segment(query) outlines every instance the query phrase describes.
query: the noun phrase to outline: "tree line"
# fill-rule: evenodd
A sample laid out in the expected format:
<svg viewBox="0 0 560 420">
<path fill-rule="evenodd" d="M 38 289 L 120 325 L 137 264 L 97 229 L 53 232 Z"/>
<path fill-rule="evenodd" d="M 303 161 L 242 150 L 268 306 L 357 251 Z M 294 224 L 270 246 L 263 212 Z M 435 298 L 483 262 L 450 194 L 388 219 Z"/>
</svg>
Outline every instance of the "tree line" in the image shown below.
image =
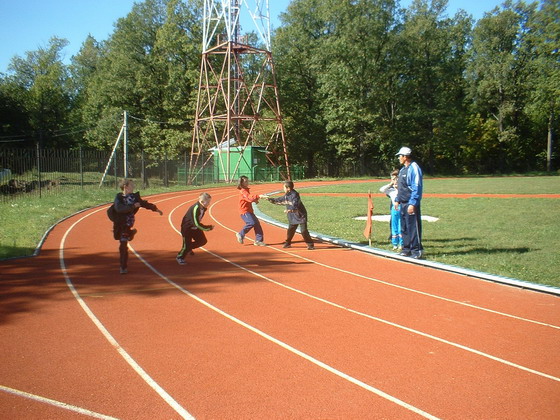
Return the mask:
<svg viewBox="0 0 560 420">
<path fill-rule="evenodd" d="M 434 174 L 499 173 L 555 170 L 560 90 L 560 3 L 556 0 L 506 2 L 476 21 L 462 10 L 449 17 L 446 0 L 414 0 L 408 8 L 401 8 L 396 0 L 292 0 L 274 33 L 272 49 L 291 163 L 305 164 L 309 175 L 338 175 L 345 165 L 358 166 L 360 174 L 381 175 L 397 164 L 393 155 L 401 145 L 411 146 L 426 172 Z M 202 42 L 202 0 L 146 0 L 134 4 L 128 16 L 118 19 L 110 38 L 100 41 L 89 36 L 67 65 L 61 59 L 67 40 L 53 36 L 46 46 L 13 58 L 6 74 L 0 73 L 0 146 L 111 149 L 123 122 L 123 109 L 132 116 L 128 128 L 131 148 L 159 156 L 186 153 L 191 145 L 199 79 Z"/>
</svg>

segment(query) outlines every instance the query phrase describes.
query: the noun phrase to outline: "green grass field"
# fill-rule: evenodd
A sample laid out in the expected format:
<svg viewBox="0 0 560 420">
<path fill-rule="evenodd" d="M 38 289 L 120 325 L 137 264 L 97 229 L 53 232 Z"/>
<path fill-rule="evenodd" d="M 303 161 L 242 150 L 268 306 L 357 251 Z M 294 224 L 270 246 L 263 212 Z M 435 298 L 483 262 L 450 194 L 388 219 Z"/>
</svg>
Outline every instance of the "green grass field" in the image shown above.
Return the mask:
<svg viewBox="0 0 560 420">
<path fill-rule="evenodd" d="M 426 259 L 532 282 L 560 287 L 560 199 L 556 198 L 446 198 L 424 197 L 422 204 L 422 214 L 439 218 L 436 222 L 423 222 L 423 241 Z M 365 216 L 367 209 L 367 199 L 358 197 L 306 196 L 305 193 L 368 193 L 377 193 L 385 182 L 379 182 L 326 186 L 299 190 L 309 213 L 309 229 L 318 232 L 360 243 L 367 244 L 367 240 L 362 233 L 366 222 L 353 220 L 357 216 Z M 464 194 L 473 193 L 496 194 L 560 194 L 560 177 L 506 177 L 494 178 L 425 179 L 424 192 L 437 194 L 446 193 Z M 393 249 L 388 240 L 389 227 L 387 222 L 374 222 L 372 230 L 372 247 L 388 250 Z M 286 220 L 282 207 L 264 203 L 260 205 L 261 211 L 281 221 Z M 374 197 L 374 215 L 389 214 L 389 198 L 384 197 Z"/>
<path fill-rule="evenodd" d="M 560 199 L 542 198 L 448 198 L 424 197 L 422 205 L 423 215 L 438 217 L 438 222 L 423 222 L 423 241 L 427 259 L 536 283 L 560 287 Z M 5 258 L 31 255 L 47 229 L 61 219 L 77 211 L 112 201 L 116 192 L 111 189 L 92 189 L 71 193 L 14 199 L 0 204 L 0 259 Z M 310 230 L 356 242 L 368 243 L 362 234 L 366 222 L 353 220 L 357 216 L 365 216 L 368 201 L 362 197 L 337 197 L 305 196 L 309 192 L 320 193 L 377 193 L 386 180 L 362 183 L 331 185 L 301 190 L 310 218 L 309 226 Z M 505 177 L 425 179 L 425 194 L 436 193 L 560 194 L 560 177 L 535 176 L 531 177 Z M 391 250 L 388 240 L 389 228 L 387 222 L 373 222 L 372 247 Z M 260 210 L 284 222 L 283 207 L 261 202 Z M 385 196 L 374 198 L 374 215 L 388 214 L 389 199 Z M 171 190 L 160 188 L 141 191 L 144 196 Z M 279 190 L 280 184 L 270 184 L 270 191 Z"/>
</svg>

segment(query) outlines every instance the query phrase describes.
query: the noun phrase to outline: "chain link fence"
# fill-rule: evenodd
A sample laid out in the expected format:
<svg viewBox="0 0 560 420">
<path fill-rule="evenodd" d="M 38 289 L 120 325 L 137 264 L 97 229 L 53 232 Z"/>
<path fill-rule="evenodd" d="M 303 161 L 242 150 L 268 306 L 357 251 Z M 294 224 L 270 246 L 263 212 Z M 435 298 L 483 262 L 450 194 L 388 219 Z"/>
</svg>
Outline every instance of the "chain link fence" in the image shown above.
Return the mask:
<svg viewBox="0 0 560 420">
<path fill-rule="evenodd" d="M 36 149 L 0 149 L 0 200 L 4 201 L 16 199 L 23 196 L 34 195 L 40 197 L 46 194 L 58 194 L 70 191 L 82 191 L 89 188 L 106 188 L 117 189 L 119 181 L 125 174 L 123 157 L 115 155 L 111 158 L 111 152 L 80 149 L 74 150 Z M 187 173 L 198 173 L 193 183 L 202 185 L 220 182 L 217 172 L 211 165 L 190 170 L 189 165 L 190 156 L 185 153 L 181 156 L 165 156 L 161 158 L 155 158 L 143 152 L 127 154 L 127 177 L 135 179 L 140 188 L 185 186 L 189 183 Z M 276 168 L 254 168 L 253 179 L 260 181 L 275 181 L 280 179 L 280 171 Z M 292 179 L 302 179 L 305 175 L 303 167 L 291 166 Z"/>
<path fill-rule="evenodd" d="M 0 149 L 0 199 L 3 201 L 15 199 L 24 195 L 35 195 L 39 197 L 45 194 L 56 194 L 69 191 L 78 191 L 90 188 L 118 188 L 118 181 L 124 177 L 123 159 L 114 157 L 110 162 L 111 153 L 97 150 L 69 150 L 37 149 Z M 152 158 L 142 153 L 128 154 L 127 165 L 127 176 L 136 180 L 145 188 L 149 186 L 173 186 L 178 184 L 178 178 L 179 168 L 186 166 L 185 156 L 159 159 Z"/>
</svg>

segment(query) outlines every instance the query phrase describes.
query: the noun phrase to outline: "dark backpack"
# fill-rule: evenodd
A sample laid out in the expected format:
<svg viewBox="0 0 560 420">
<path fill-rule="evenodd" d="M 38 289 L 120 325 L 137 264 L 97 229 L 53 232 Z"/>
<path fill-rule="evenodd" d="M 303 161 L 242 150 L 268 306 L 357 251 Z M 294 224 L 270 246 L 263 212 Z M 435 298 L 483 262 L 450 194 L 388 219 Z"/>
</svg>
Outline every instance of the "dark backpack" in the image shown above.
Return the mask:
<svg viewBox="0 0 560 420">
<path fill-rule="evenodd" d="M 113 222 L 117 221 L 116 220 L 117 214 L 114 204 L 111 205 L 111 206 L 107 208 L 107 215 L 109 219 Z"/>
</svg>

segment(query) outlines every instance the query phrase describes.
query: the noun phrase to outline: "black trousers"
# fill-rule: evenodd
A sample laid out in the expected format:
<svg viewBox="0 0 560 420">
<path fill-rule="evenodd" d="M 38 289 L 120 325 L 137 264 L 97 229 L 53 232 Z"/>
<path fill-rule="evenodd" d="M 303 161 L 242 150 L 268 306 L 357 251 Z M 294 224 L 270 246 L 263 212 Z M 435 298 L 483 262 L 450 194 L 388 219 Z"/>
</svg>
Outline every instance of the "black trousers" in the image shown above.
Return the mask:
<svg viewBox="0 0 560 420">
<path fill-rule="evenodd" d="M 124 269 L 128 268 L 127 267 L 128 257 L 128 242 L 129 241 L 125 240 L 124 241 L 120 241 L 119 249 L 120 259 L 120 267 Z"/>
<path fill-rule="evenodd" d="M 128 259 L 128 242 L 130 239 L 131 231 L 131 227 L 121 224 L 115 224 L 113 232 L 114 232 L 114 238 L 119 241 L 119 245 L 120 267 L 126 270 Z"/>
<path fill-rule="evenodd" d="M 421 254 L 423 249 L 422 242 L 422 227 L 420 206 L 416 206 L 415 214 L 412 215 L 408 214 L 408 203 L 401 203 L 401 225 L 403 241 L 403 246 L 402 251 L 411 253 L 413 255 Z"/>
<path fill-rule="evenodd" d="M 313 244 L 313 241 L 310 235 L 307 227 L 307 223 L 303 223 L 299 224 L 290 224 L 288 228 L 287 233 L 286 244 L 290 244 L 293 238 L 298 227 L 299 225 L 301 228 L 301 234 L 304 240 L 307 244 Z"/>
<path fill-rule="evenodd" d="M 177 256 L 178 258 L 182 258 L 188 253 L 195 249 L 205 245 L 207 243 L 207 239 L 203 231 L 199 229 L 194 229 L 188 228 L 186 229 L 182 229 L 183 243 L 182 247 Z"/>
</svg>

